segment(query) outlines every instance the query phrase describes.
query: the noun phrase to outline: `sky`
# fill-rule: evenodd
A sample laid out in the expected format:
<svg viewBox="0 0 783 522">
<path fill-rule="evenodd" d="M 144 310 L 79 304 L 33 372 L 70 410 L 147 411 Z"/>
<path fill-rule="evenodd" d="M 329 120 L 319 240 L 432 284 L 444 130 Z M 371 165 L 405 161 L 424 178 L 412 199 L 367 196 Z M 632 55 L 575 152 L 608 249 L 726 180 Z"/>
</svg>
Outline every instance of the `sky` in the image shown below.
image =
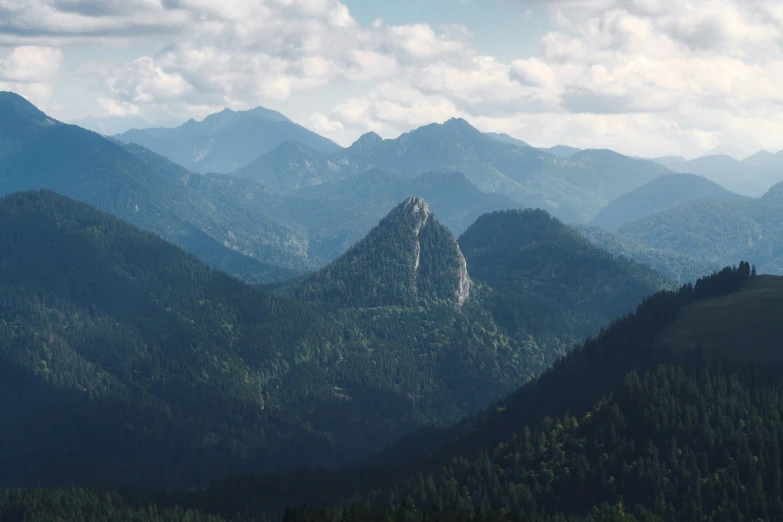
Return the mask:
<svg viewBox="0 0 783 522">
<path fill-rule="evenodd" d="M 691 157 L 728 145 L 745 154 L 783 149 L 783 0 L 394 0 L 95 0 L 0 0 L 0 89 L 20 93 L 56 119 L 98 126 L 114 133 L 141 125 L 172 126 L 228 108 L 240 110 L 261 106 L 280 111 L 293 120 L 346 146 L 369 130 L 389 139 L 422 125 L 461 116 L 482 131 L 504 132 L 537 146 L 566 144 L 582 148 L 608 148 L 640 156 L 681 155 Z"/>
</svg>

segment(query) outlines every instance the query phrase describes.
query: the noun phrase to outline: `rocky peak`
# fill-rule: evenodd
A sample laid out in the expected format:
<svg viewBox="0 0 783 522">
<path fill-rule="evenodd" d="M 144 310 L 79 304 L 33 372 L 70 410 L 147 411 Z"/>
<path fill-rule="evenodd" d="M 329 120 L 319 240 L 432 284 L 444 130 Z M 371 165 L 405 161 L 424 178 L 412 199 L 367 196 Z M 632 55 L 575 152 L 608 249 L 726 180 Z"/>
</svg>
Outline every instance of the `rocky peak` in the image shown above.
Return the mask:
<svg viewBox="0 0 783 522">
<path fill-rule="evenodd" d="M 359 137 L 351 146 L 351 148 L 360 150 L 367 149 L 374 147 L 381 143 L 383 140 L 381 136 L 374 132 L 368 132 Z"/>
<path fill-rule="evenodd" d="M 297 292 L 301 299 L 319 301 L 328 306 L 342 307 L 401 306 L 436 300 L 450 300 L 460 307 L 469 296 L 470 286 L 466 262 L 452 233 L 434 218 L 426 201 L 418 197 L 408 197 L 391 211 L 368 235 L 332 264 L 303 282 Z"/>
</svg>

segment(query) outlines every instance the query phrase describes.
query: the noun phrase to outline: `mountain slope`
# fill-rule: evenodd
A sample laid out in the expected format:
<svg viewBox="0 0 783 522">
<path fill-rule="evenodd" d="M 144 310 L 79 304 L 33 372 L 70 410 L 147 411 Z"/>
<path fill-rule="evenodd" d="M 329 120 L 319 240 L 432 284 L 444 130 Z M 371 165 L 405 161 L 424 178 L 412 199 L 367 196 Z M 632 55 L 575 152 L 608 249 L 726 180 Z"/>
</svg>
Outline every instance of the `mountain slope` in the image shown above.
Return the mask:
<svg viewBox="0 0 783 522">
<path fill-rule="evenodd" d="M 248 164 L 280 144 L 289 141 L 294 141 L 323 152 L 333 152 L 342 149 L 337 144 L 291 121 L 280 113 L 259 107 L 253 110 L 236 112 L 226 109 L 221 112 L 207 116 L 201 123 L 191 120 L 176 128 L 135 129 L 115 136 L 120 141 L 137 143 L 195 172 L 208 172 L 227 173 Z"/>
<path fill-rule="evenodd" d="M 8 152 L 0 155 L 0 195 L 18 191 L 46 188 L 90 204 L 156 233 L 192 252 L 211 265 L 256 282 L 276 281 L 315 265 L 306 258 L 307 242 L 298 231 L 275 217 L 241 204 L 254 194 L 238 191 L 231 197 L 192 188 L 200 178 L 137 146 L 127 150 L 112 141 L 86 130 L 49 119 L 23 98 L 10 93 L 0 93 L 0 119 L 5 125 L 22 131 L 4 133 L 0 138 L 0 149 Z"/>
<path fill-rule="evenodd" d="M 291 402 L 297 403 L 296 393 L 286 394 L 276 388 L 293 378 L 301 386 L 319 388 L 319 380 L 299 354 L 310 349 L 322 353 L 340 340 L 334 326 L 308 308 L 254 289 L 209 268 L 161 239 L 87 206 L 47 191 L 9 195 L 0 200 L 0 366 L 23 384 L 2 396 L 3 412 L 24 411 L 23 415 L 7 417 L 0 432 L 3 464 L 0 482 L 17 484 L 98 482 L 191 485 L 243 469 L 278 469 L 315 460 L 331 461 L 347 450 L 287 412 Z"/>
<path fill-rule="evenodd" d="M 705 263 L 724 264 L 731 259 L 741 256 L 754 260 L 760 272 L 771 274 L 783 274 L 783 251 L 780 247 L 779 237 L 783 237 L 783 222 L 780 217 L 783 210 L 783 184 L 778 184 L 761 198 L 744 201 L 740 200 L 722 200 L 706 199 L 689 202 L 626 224 L 619 229 L 620 233 L 651 248 L 673 251 Z"/>
<path fill-rule="evenodd" d="M 383 247 L 397 234 L 412 255 L 417 247 L 405 238 L 419 240 L 419 267 L 407 256 L 397 278 L 415 266 L 415 289 L 405 287 L 400 295 L 416 295 L 414 306 L 319 311 L 289 299 L 258 290 L 213 270 L 158 237 L 87 206 L 48 191 L 13 194 L 0 199 L 0 369 L 4 392 L 0 397 L 0 484 L 129 484 L 191 487 L 234 473 L 280 471 L 298 466 L 346 464 L 377 450 L 422 425 L 445 425 L 475 412 L 544 369 L 546 359 L 539 357 L 532 342 L 521 346 L 511 343 L 477 301 L 468 298 L 467 275 L 454 238 L 431 218 L 420 200 L 411 200 L 390 217 L 374 245 L 384 252 L 362 269 L 385 273 L 397 254 Z M 374 278 L 361 273 L 348 276 L 360 281 Z M 422 224 L 417 236 L 411 228 Z"/>
<path fill-rule="evenodd" d="M 530 145 L 523 141 L 504 133 L 485 132 L 484 134 L 494 139 L 503 143 L 519 146 L 529 147 Z"/>
<path fill-rule="evenodd" d="M 746 198 L 725 189 L 719 185 L 705 178 L 690 174 L 672 174 L 659 177 L 636 189 L 620 196 L 603 209 L 592 219 L 591 224 L 614 230 L 626 223 L 689 201 L 702 198 L 742 200 Z"/>
<path fill-rule="evenodd" d="M 768 170 L 760 168 L 754 165 L 752 160 L 748 162 L 741 162 L 727 155 L 714 155 L 695 158 L 689 161 L 677 157 L 660 158 L 653 160 L 679 173 L 690 173 L 702 176 L 718 184 L 735 193 L 752 197 L 758 197 L 765 193 L 774 184 L 783 181 L 783 177 L 775 170 Z"/>
<path fill-rule="evenodd" d="M 470 282 L 456 239 L 430 215 L 423 201 L 412 197 L 397 208 L 364 241 L 323 271 L 282 288 L 279 293 L 299 295 L 306 304 L 256 289 L 213 270 L 158 237 L 83 204 L 48 191 L 11 194 L 0 200 L 0 368 L 5 392 L 0 395 L 0 484 L 129 484 L 191 487 L 234 473 L 280 471 L 303 465 L 327 466 L 350 463 L 388 445 L 421 426 L 446 426 L 478 411 L 545 370 L 561 353 L 526 335 L 509 336 L 488 310 L 493 290 Z"/>
<path fill-rule="evenodd" d="M 773 478 L 781 476 L 779 443 L 783 427 L 776 413 L 783 399 L 779 390 L 783 368 L 779 349 L 775 365 L 754 368 L 755 355 L 745 351 L 745 343 L 731 345 L 732 354 L 740 358 L 727 366 L 708 362 L 709 346 L 682 345 L 663 347 L 654 342 L 693 308 L 735 301 L 733 310 L 700 318 L 709 323 L 742 313 L 743 300 L 736 297 L 744 293 L 770 292 L 776 296 L 775 307 L 764 310 L 762 322 L 769 326 L 779 322 L 782 286 L 775 278 L 751 277 L 749 264 L 741 263 L 739 269 L 727 269 L 676 291 L 660 292 L 557 363 L 551 370 L 456 430 L 457 435 L 433 452 L 417 457 L 415 452 L 387 467 L 344 470 L 338 473 L 313 472 L 258 479 L 238 478 L 215 486 L 206 497 L 191 496 L 193 503 L 233 515 L 238 505 L 245 519 L 276 507 L 310 504 L 340 505 L 343 499 L 356 499 L 360 505 L 382 508 L 403 504 L 392 513 L 409 512 L 408 520 L 421 520 L 421 509 L 433 505 L 506 521 L 502 513 L 539 513 L 547 521 L 557 513 L 599 520 L 632 520 L 631 512 L 644 520 L 740 519 L 744 515 L 766 519 L 783 512 L 780 489 Z M 746 496 L 732 493 L 744 483 L 757 484 Z M 750 326 L 740 319 L 734 325 Z M 743 501 L 752 495 L 753 504 Z"/>
<path fill-rule="evenodd" d="M 320 303 L 328 308 L 396 306 L 410 306 L 419 299 L 432 300 L 449 300 L 461 305 L 469 296 L 470 282 L 465 261 L 452 234 L 430 214 L 428 204 L 420 198 L 410 197 L 394 209 L 363 239 L 332 264 L 297 285 L 295 295 L 299 300 Z"/>
<path fill-rule="evenodd" d="M 626 235 L 599 227 L 583 225 L 575 225 L 574 228 L 599 248 L 616 256 L 621 256 L 652 268 L 660 273 L 681 283 L 693 282 L 719 269 L 721 263 L 701 260 L 686 254 L 678 253 L 671 250 L 651 248 Z"/>
<path fill-rule="evenodd" d="M 596 325 L 604 326 L 617 317 L 630 311 L 645 297 L 674 284 L 650 268 L 612 255 L 594 246 L 577 232 L 541 210 L 515 210 L 488 214 L 481 217 L 460 237 L 459 242 L 473 277 L 494 289 L 495 299 L 492 308 L 496 320 L 512 334 L 532 335 L 540 342 L 548 342 L 564 354 L 571 344 L 595 333 Z"/>
<path fill-rule="evenodd" d="M 284 144 L 233 174 L 253 179 L 283 194 L 314 185 L 353 178 L 369 169 L 380 168 L 392 171 L 407 178 L 413 178 L 429 172 L 461 172 L 482 192 L 504 194 L 520 205 L 547 209 L 562 219 L 578 222 L 588 220 L 612 199 L 670 171 L 652 162 L 634 159 L 605 151 L 582 151 L 567 159 L 558 158 L 531 147 L 503 143 L 480 132 L 461 119 L 451 119 L 442 124 L 433 124 L 421 127 L 392 140 L 382 140 L 375 134 L 365 135 L 347 149 L 331 154 L 321 153 L 296 144 Z"/>
</svg>

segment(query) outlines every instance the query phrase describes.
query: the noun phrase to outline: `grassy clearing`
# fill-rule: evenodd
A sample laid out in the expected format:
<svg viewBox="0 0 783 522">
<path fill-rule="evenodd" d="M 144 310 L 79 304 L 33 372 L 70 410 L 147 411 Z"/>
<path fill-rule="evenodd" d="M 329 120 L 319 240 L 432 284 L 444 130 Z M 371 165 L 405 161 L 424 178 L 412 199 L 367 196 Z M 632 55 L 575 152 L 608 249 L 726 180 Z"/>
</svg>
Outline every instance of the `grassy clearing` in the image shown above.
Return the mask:
<svg viewBox="0 0 783 522">
<path fill-rule="evenodd" d="M 783 277 L 771 276 L 759 276 L 746 284 L 741 290 L 724 297 L 699 302 L 682 309 L 677 320 L 659 335 L 656 343 L 659 347 L 677 351 L 694 349 L 700 342 L 706 356 L 727 359 L 757 360 L 763 362 L 783 362 Z"/>
</svg>

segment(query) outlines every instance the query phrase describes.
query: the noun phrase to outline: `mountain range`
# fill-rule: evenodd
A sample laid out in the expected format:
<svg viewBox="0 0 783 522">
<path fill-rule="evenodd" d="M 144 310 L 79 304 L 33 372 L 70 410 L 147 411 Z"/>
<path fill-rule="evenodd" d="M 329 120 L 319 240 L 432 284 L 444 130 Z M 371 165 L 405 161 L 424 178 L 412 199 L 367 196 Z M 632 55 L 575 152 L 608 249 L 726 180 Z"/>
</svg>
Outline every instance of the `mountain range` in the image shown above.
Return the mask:
<svg viewBox="0 0 783 522">
<path fill-rule="evenodd" d="M 607 150 L 587 150 L 576 152 L 568 158 L 557 157 L 529 146 L 503 142 L 480 132 L 463 119 L 452 119 L 442 124 L 431 124 L 402 135 L 397 139 L 384 140 L 375 133 L 365 134 L 347 149 L 332 153 L 322 153 L 298 143 L 285 143 L 235 172 L 233 176 L 252 179 L 283 195 L 307 187 L 354 178 L 375 167 L 393 171 L 409 179 L 428 172 L 460 172 L 482 192 L 503 194 L 522 206 L 541 207 L 564 221 L 583 222 L 591 218 L 612 199 L 670 171 L 664 167 L 649 161 L 630 158 Z"/>
<path fill-rule="evenodd" d="M 727 155 L 715 155 L 699 157 L 688 161 L 680 157 L 669 157 L 657 158 L 652 160 L 678 173 L 688 173 L 702 176 L 735 193 L 753 197 L 758 197 L 764 194 L 774 184 L 783 181 L 779 171 L 780 159 L 773 155 L 774 160 L 770 160 L 763 152 L 740 161 Z"/>
<path fill-rule="evenodd" d="M 53 119 L 16 94 L 0 95 L 0 520 L 164 521 L 405 522 L 627 522 L 771 520 L 783 519 L 783 360 L 780 349 L 783 279 L 764 273 L 783 273 L 783 182 L 749 198 L 771 180 L 777 155 L 762 152 L 735 164 L 720 156 L 687 162 L 712 174 L 677 173 L 657 163 L 598 149 L 536 148 L 505 134 L 482 133 L 460 118 L 428 125 L 387 141 L 370 132 L 345 150 L 268 109 L 220 113 L 175 129 L 134 131 L 149 143 L 107 137 Z M 743 186 L 743 195 L 715 181 Z"/>
<path fill-rule="evenodd" d="M 750 265 L 743 262 L 673 291 L 659 292 L 562 359 L 540 377 L 441 436 L 434 448 L 412 453 L 392 465 L 324 470 L 300 470 L 273 476 L 238 476 L 189 493 L 154 494 L 136 490 L 107 493 L 114 503 L 110 512 L 94 490 L 78 490 L 78 500 L 57 503 L 54 491 L 24 490 L 4 493 L 1 504 L 22 513 L 67 514 L 72 504 L 104 515 L 108 521 L 147 510 L 159 513 L 157 520 L 173 520 L 176 513 L 194 520 L 245 520 L 263 518 L 298 522 L 356 520 L 382 521 L 400 519 L 418 521 L 449 520 L 662 522 L 669 520 L 776 519 L 783 514 L 783 498 L 779 490 L 782 424 L 774 413 L 783 403 L 779 382 L 783 363 L 776 342 L 781 331 L 777 316 L 783 303 L 783 284 L 778 277 L 752 275 Z M 745 340 L 752 340 L 753 350 L 744 350 Z M 421 433 L 419 443 L 432 445 Z M 749 319 L 760 328 L 748 329 Z"/>
<path fill-rule="evenodd" d="M 752 259 L 762 273 L 780 274 L 783 267 L 783 252 L 779 246 L 783 231 L 780 217 L 783 212 L 783 184 L 777 184 L 760 198 L 747 200 L 727 199 L 701 199 L 681 204 L 667 210 L 628 223 L 617 229 L 619 233 L 652 248 L 672 251 L 709 263 L 723 263 L 739 255 Z"/>
<path fill-rule="evenodd" d="M 210 115 L 201 121 L 189 120 L 177 128 L 151 128 L 130 130 L 113 137 L 119 141 L 136 143 L 162 155 L 190 170 L 202 173 L 228 173 L 250 162 L 284 142 L 293 141 L 322 152 L 333 152 L 342 149 L 339 145 L 291 121 L 279 112 L 260 107 L 247 111 L 233 111 L 229 109 Z"/>
<path fill-rule="evenodd" d="M 734 193 L 705 178 L 691 174 L 671 174 L 659 177 L 638 188 L 620 196 L 605 207 L 592 219 L 591 224 L 611 230 L 615 230 L 624 224 L 673 207 L 679 204 L 704 198 L 717 199 L 740 200 L 748 201 L 750 198 Z"/>
<path fill-rule="evenodd" d="M 421 425 L 447 425 L 475 412 L 541 372 L 582 335 L 594 333 L 618 311 L 629 310 L 645 296 L 671 283 L 651 270 L 587 248 L 577 260 L 568 256 L 582 238 L 552 220 L 547 237 L 558 248 L 525 253 L 530 263 L 543 254 L 587 267 L 583 276 L 567 277 L 568 270 L 543 274 L 537 285 L 569 290 L 599 279 L 589 260 L 598 257 L 607 277 L 619 279 L 600 299 L 575 302 L 561 312 L 566 327 L 539 332 L 530 327 L 543 315 L 557 312 L 556 302 L 543 309 L 534 301 L 517 301 L 514 316 L 525 320 L 512 330 L 500 323 L 494 301 L 507 292 L 523 293 L 524 277 L 517 273 L 496 292 L 486 281 L 485 257 L 475 259 L 475 279 L 455 237 L 433 217 L 425 201 L 410 197 L 393 209 L 366 237 L 324 269 L 269 293 L 223 275 L 154 235 L 88 206 L 46 190 L 11 194 L 0 200 L 0 348 L 0 361 L 8 388 L 3 394 L 2 469 L 0 481 L 7 484 L 122 482 L 126 484 L 191 486 L 243 471 L 280 471 L 300 465 L 346 464 L 390 443 Z M 541 217 L 520 215 L 503 228 L 520 240 L 538 227 L 524 222 Z M 490 241 L 481 250 L 501 247 Z"/>
</svg>

